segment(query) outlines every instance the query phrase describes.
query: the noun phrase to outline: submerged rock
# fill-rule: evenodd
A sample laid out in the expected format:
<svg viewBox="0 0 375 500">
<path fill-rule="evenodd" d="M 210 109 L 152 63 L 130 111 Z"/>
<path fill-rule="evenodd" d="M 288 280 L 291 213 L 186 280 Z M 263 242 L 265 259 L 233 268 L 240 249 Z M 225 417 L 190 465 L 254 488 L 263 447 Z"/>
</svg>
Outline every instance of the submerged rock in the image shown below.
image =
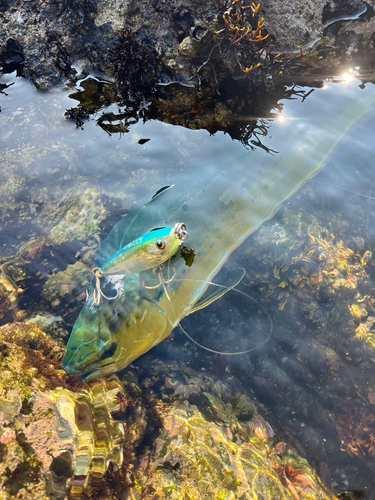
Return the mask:
<svg viewBox="0 0 375 500">
<path fill-rule="evenodd" d="M 220 499 L 248 499 L 257 498 L 300 499 L 304 498 L 327 499 L 335 499 L 334 495 L 325 490 L 316 475 L 306 462 L 290 451 L 279 452 L 284 446 L 280 443 L 276 448 L 271 445 L 267 435 L 261 437 L 261 432 L 240 438 L 226 424 L 209 421 L 195 406 L 183 405 L 177 408 L 173 405 L 161 405 L 159 409 L 162 419 L 162 429 L 155 443 L 156 447 L 149 459 L 149 463 L 144 471 L 136 473 L 138 488 L 132 488 L 128 498 L 141 499 L 146 492 L 153 498 L 161 499 L 198 498 L 203 500 Z"/>
<path fill-rule="evenodd" d="M 158 431 L 140 457 L 133 473 L 136 482 L 123 497 L 127 499 L 156 498 L 161 500 L 169 498 L 231 499 L 270 498 L 297 499 L 307 498 L 332 499 L 337 498 L 323 487 L 316 474 L 304 459 L 302 459 L 283 442 L 277 443 L 273 429 L 259 413 L 257 407 L 249 397 L 242 393 L 237 381 L 228 379 L 226 383 L 216 381 L 209 375 L 173 364 L 167 365 L 154 359 L 152 371 L 146 370 L 140 378 L 140 385 L 147 390 L 159 422 Z"/>
<path fill-rule="evenodd" d="M 63 348 L 37 328 L 31 325 L 13 323 L 0 327 L 0 446 L 2 458 L 0 469 L 0 491 L 4 498 L 29 498 L 34 500 L 47 498 L 47 482 L 43 473 L 52 459 L 48 453 L 58 452 L 55 441 L 50 437 L 52 418 L 46 419 L 45 414 L 46 409 L 38 402 L 38 396 L 44 391 L 64 383 L 64 373 L 60 370 L 59 361 L 63 353 Z M 44 454 L 45 464 L 40 459 L 40 454 Z"/>
<path fill-rule="evenodd" d="M 56 274 L 51 275 L 46 282 L 44 286 L 43 295 L 46 301 L 50 303 L 52 307 L 62 309 L 66 314 L 70 312 L 83 304 L 86 299 L 86 291 L 90 286 L 93 277 L 90 267 L 86 265 L 83 262 L 79 261 L 72 265 L 68 265 L 66 269 Z"/>
</svg>

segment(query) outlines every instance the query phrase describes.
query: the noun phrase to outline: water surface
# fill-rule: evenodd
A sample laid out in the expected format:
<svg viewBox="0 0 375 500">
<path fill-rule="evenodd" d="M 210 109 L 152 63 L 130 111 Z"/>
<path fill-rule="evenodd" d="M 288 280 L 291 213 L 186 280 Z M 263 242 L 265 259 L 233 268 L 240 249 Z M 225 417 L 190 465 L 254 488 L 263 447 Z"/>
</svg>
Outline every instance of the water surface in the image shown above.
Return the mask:
<svg viewBox="0 0 375 500">
<path fill-rule="evenodd" d="M 183 326 L 196 340 L 215 350 L 227 351 L 258 347 L 247 355 L 235 357 L 214 355 L 189 344 L 180 331 L 135 363 L 150 363 L 155 355 L 166 362 L 178 360 L 199 370 L 206 369 L 221 380 L 234 375 L 263 406 L 274 428 L 317 468 L 324 481 L 336 491 L 361 490 L 374 499 L 375 415 L 375 345 L 372 341 L 372 318 L 375 314 L 373 266 L 369 252 L 375 252 L 374 216 L 375 172 L 373 167 L 375 114 L 373 110 L 352 127 L 322 171 L 286 202 L 272 219 L 264 223 L 231 257 L 232 265 L 242 265 L 247 272 L 239 288 L 260 303 L 272 320 L 274 332 L 268 340 L 269 322 L 265 315 L 263 329 L 251 328 L 259 311 L 252 300 L 231 292 L 217 302 L 184 321 Z M 1 97 L 1 114 L 0 257 L 4 262 L 32 239 L 45 242 L 33 261 L 22 261 L 9 269 L 10 277 L 24 290 L 15 307 L 2 312 L 1 322 L 49 314 L 59 318 L 58 324 L 69 332 L 84 302 L 85 283 L 81 281 L 69 293 L 63 294 L 52 277 L 81 261 L 90 268 L 100 242 L 118 220 L 125 215 L 141 196 L 169 182 L 171 178 L 196 166 L 223 162 L 230 158 L 248 158 L 251 177 L 251 161 L 277 162 L 285 154 L 304 155 L 308 145 L 297 139 L 304 127 L 311 127 L 311 141 L 319 149 L 319 140 L 324 141 L 325 124 L 321 118 L 330 108 L 332 114 L 345 111 L 353 100 L 362 101 L 372 90 L 372 83 L 361 89 L 358 82 L 347 84 L 326 82 L 326 88 L 317 89 L 306 98 L 282 101 L 285 120 L 267 121 L 268 137 L 259 136 L 266 147 L 254 146 L 254 152 L 220 131 L 212 137 L 208 132 L 169 125 L 156 120 L 128 122 L 122 133 L 107 134 L 96 122 L 103 112 L 119 114 L 122 110 L 115 104 L 100 110 L 80 127 L 65 119 L 63 112 L 77 103 L 69 96 L 73 90 L 58 90 L 48 93 L 36 92 L 27 81 L 10 74 L 2 76 L 1 83 L 12 84 Z M 358 306 L 366 311 L 358 314 Z"/>
</svg>

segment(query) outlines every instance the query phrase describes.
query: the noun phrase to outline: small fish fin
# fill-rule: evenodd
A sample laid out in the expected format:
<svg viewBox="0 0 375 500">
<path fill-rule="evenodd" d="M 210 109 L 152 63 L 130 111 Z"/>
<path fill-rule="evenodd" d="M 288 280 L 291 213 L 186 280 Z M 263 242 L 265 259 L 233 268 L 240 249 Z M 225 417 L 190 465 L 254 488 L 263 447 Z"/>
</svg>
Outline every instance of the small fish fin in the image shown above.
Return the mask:
<svg viewBox="0 0 375 500">
<path fill-rule="evenodd" d="M 204 308 L 208 306 L 223 296 L 229 291 L 236 287 L 242 280 L 246 273 L 245 269 L 241 267 L 234 267 L 232 268 L 223 268 L 215 278 L 215 286 L 210 286 L 208 289 L 198 301 L 193 308 L 190 313 L 191 314 Z"/>
<path fill-rule="evenodd" d="M 175 185 L 169 185 L 161 188 L 153 195 L 151 199 L 147 204 L 152 202 L 152 200 L 153 200 L 159 196 L 165 191 L 170 188 L 174 186 Z"/>
</svg>

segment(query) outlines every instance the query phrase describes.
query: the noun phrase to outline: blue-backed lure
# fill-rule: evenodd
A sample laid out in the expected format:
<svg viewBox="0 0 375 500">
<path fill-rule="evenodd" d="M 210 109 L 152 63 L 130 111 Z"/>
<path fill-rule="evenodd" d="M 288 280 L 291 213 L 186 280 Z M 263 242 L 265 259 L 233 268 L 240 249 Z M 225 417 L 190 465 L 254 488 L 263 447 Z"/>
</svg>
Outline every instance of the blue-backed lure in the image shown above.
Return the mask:
<svg viewBox="0 0 375 500">
<path fill-rule="evenodd" d="M 105 276 L 122 276 L 141 272 L 150 269 L 154 269 L 159 267 L 176 254 L 181 244 L 188 239 L 188 234 L 185 224 L 181 223 L 176 223 L 173 227 L 161 228 L 140 236 L 123 247 L 105 262 L 103 266 L 94 268 L 93 273 L 96 279 L 96 290 L 94 290 L 94 306 L 99 306 L 101 301 L 101 297 L 111 300 L 116 300 L 119 296 L 119 287 L 115 297 L 108 298 L 101 290 L 100 279 Z"/>
</svg>

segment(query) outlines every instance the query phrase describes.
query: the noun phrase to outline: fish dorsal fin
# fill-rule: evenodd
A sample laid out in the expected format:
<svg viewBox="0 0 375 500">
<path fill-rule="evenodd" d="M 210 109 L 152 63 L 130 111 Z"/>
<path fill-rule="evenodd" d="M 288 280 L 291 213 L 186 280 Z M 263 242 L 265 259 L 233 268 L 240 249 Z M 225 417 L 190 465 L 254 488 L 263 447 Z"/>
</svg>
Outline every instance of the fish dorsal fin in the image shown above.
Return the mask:
<svg viewBox="0 0 375 500">
<path fill-rule="evenodd" d="M 174 186 L 173 184 L 171 185 L 165 186 L 161 188 L 154 194 L 149 202 L 150 203 L 156 198 L 162 194 L 165 191 L 170 188 Z"/>
<path fill-rule="evenodd" d="M 224 267 L 215 278 L 215 286 L 210 286 L 207 290 L 194 306 L 189 314 L 191 314 L 208 306 L 223 296 L 229 291 L 236 287 L 247 273 L 243 267 Z"/>
</svg>

